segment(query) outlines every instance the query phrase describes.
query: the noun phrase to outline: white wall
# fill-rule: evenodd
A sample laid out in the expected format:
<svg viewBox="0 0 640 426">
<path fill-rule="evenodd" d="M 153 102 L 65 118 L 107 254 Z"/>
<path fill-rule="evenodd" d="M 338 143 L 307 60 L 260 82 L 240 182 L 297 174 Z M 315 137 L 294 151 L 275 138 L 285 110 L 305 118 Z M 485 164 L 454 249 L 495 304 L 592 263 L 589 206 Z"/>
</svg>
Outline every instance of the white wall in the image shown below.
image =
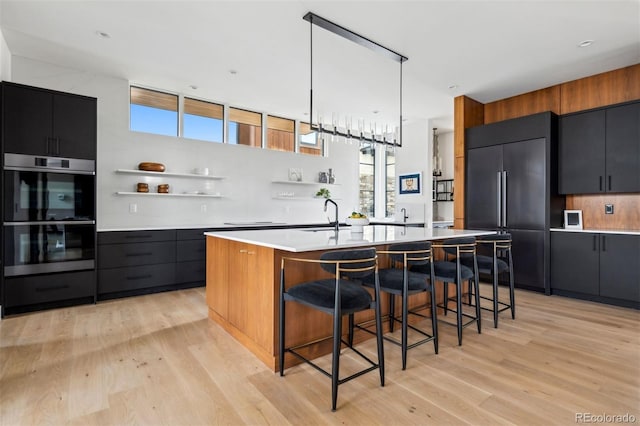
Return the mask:
<svg viewBox="0 0 640 426">
<path fill-rule="evenodd" d="M 11 67 L 12 57 L 3 35 L 0 30 L 0 81 L 11 81 Z"/>
<path fill-rule="evenodd" d="M 295 223 L 326 222 L 322 199 L 294 200 L 276 200 L 271 197 L 280 192 L 293 192 L 300 196 L 312 196 L 320 186 L 273 185 L 272 180 L 286 180 L 289 167 L 303 168 L 305 180 L 317 180 L 318 172 L 332 168 L 337 177 L 335 182 L 342 185 L 329 187 L 340 206 L 342 220 L 358 202 L 358 146 L 341 143 L 329 145 L 328 158 L 280 152 L 247 147 L 175 138 L 129 131 L 129 84 L 127 80 L 57 66 L 18 56 L 12 56 L 12 81 L 25 84 L 89 96 L 97 97 L 98 133 L 98 160 L 97 165 L 98 205 L 97 218 L 99 230 L 151 227 L 168 227 L 209 226 L 229 221 L 273 221 Z M 115 169 L 134 169 L 143 161 L 161 162 L 166 165 L 168 171 L 187 173 L 197 167 L 208 167 L 213 174 L 227 177 L 220 181 L 202 181 L 180 178 L 151 178 L 133 175 L 116 174 Z M 134 191 L 135 183 L 148 180 L 153 191 L 158 183 L 169 183 L 173 192 L 179 193 L 194 190 L 220 192 L 225 198 L 171 198 L 115 195 L 116 191 Z M 133 204 L 138 212 L 130 213 Z"/>
<path fill-rule="evenodd" d="M 407 208 L 408 221 L 425 221 L 430 227 L 432 212 L 431 189 L 431 138 L 428 120 L 418 120 L 407 123 L 403 126 L 403 147 L 396 149 L 396 175 L 410 174 L 418 172 L 422 174 L 422 194 L 408 194 L 400 195 L 398 185 L 396 185 L 397 198 L 396 205 L 396 219 L 401 218 L 400 208 Z"/>
</svg>

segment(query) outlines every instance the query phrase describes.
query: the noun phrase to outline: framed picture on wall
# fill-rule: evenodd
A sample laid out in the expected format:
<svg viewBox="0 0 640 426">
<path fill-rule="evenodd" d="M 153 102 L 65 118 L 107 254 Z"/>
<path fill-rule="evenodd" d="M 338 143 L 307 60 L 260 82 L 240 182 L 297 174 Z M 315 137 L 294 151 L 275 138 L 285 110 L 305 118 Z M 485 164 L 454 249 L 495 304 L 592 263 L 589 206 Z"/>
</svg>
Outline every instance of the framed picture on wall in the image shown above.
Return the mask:
<svg viewBox="0 0 640 426">
<path fill-rule="evenodd" d="M 399 194 L 421 194 L 421 173 L 413 173 L 409 174 L 399 175 L 399 181 L 398 185 L 399 189 Z"/>
</svg>

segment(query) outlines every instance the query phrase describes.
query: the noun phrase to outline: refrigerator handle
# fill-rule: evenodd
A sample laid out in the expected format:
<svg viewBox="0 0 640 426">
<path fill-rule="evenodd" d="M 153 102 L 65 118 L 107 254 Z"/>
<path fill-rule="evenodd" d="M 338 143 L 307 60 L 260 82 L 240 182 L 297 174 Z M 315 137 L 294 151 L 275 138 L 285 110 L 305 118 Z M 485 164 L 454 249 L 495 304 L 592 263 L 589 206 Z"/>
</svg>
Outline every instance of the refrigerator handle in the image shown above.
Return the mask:
<svg viewBox="0 0 640 426">
<path fill-rule="evenodd" d="M 506 228 L 508 226 L 507 219 L 507 171 L 503 171 L 502 174 L 502 226 Z"/>
<path fill-rule="evenodd" d="M 497 222 L 497 226 L 499 229 L 502 225 L 502 218 L 501 216 L 502 210 L 501 206 L 502 202 L 501 177 L 501 172 L 499 171 L 497 172 L 496 189 L 496 200 L 497 206 L 496 204 Z"/>
</svg>

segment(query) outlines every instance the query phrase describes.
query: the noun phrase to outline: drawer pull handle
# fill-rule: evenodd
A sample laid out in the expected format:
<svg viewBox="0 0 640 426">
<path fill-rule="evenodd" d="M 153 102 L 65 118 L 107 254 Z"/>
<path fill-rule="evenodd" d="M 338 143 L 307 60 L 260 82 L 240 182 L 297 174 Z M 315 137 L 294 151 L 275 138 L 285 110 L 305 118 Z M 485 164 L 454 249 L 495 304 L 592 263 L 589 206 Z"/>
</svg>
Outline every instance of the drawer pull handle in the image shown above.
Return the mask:
<svg viewBox="0 0 640 426">
<path fill-rule="evenodd" d="M 127 276 L 126 279 L 129 280 L 137 280 L 150 278 L 153 276 L 150 274 L 145 274 L 147 275 L 131 276 Z"/>
<path fill-rule="evenodd" d="M 38 292 L 43 292 L 59 290 L 69 288 L 69 285 L 58 285 L 60 286 L 42 287 L 37 287 L 34 289 Z"/>
<path fill-rule="evenodd" d="M 150 252 L 145 252 L 143 253 L 129 253 L 124 256 L 128 257 L 132 257 L 145 256 L 149 256 L 153 254 Z"/>
<path fill-rule="evenodd" d="M 129 235 L 125 236 L 125 239 L 133 239 L 148 238 L 152 238 L 152 235 L 146 234 L 148 235 Z"/>
</svg>

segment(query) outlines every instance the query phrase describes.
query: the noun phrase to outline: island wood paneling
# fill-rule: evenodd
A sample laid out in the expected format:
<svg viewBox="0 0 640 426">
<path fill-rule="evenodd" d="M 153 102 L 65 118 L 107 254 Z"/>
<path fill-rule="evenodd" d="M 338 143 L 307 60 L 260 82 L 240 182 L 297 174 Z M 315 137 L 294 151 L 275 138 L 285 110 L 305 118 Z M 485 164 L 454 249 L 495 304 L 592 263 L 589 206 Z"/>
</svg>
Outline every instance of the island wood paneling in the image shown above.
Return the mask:
<svg viewBox="0 0 640 426">
<path fill-rule="evenodd" d="M 560 114 L 564 114 L 640 99 L 640 64 L 631 66 L 560 84 L 560 97 L 561 103 Z"/>
<path fill-rule="evenodd" d="M 570 195 L 566 197 L 566 208 L 572 210 L 583 210 L 583 228 L 588 229 L 619 230 L 640 230 L 640 194 L 593 194 L 591 195 Z M 605 214 L 605 204 L 613 204 L 614 208 L 614 214 Z"/>
<path fill-rule="evenodd" d="M 542 112 L 551 111 L 557 114 L 560 114 L 560 85 L 554 86 L 534 91 L 520 95 L 485 104 L 484 109 L 484 124 L 488 124 L 513 118 L 521 117 Z"/>
<path fill-rule="evenodd" d="M 207 272 L 206 297 L 210 318 L 221 326 L 273 370 L 278 370 L 278 332 L 280 265 L 283 257 L 293 257 L 305 259 L 318 259 L 325 250 L 295 253 L 207 236 Z M 296 303 L 286 303 L 286 346 L 298 345 L 332 336 L 332 319 L 327 314 Z M 287 288 L 298 283 L 315 279 L 333 277 L 316 264 L 300 262 L 286 262 L 285 284 Z M 331 352 L 331 342 L 324 343 L 299 351 L 312 359 Z M 424 307 L 424 314 L 428 315 L 427 299 L 425 293 L 410 298 L 410 308 Z M 355 314 L 356 323 L 373 320 L 373 310 Z M 383 293 L 381 300 L 383 315 L 389 311 L 389 297 Z M 369 333 L 356 333 L 355 342 L 371 338 Z M 285 362 L 289 366 L 299 363 L 297 359 L 287 354 Z M 388 259 L 380 256 L 379 263 L 382 268 L 388 266 Z M 346 339 L 348 317 L 344 317 L 343 330 Z M 396 298 L 396 312 L 400 312 L 400 298 Z M 439 303 L 443 300 L 442 293 L 438 292 Z"/>
<path fill-rule="evenodd" d="M 464 228 L 464 207 L 465 185 L 465 129 L 474 126 L 483 124 L 484 118 L 484 105 L 466 96 L 459 96 L 454 99 L 454 187 L 456 192 L 454 198 L 454 227 L 459 229 Z"/>
</svg>

